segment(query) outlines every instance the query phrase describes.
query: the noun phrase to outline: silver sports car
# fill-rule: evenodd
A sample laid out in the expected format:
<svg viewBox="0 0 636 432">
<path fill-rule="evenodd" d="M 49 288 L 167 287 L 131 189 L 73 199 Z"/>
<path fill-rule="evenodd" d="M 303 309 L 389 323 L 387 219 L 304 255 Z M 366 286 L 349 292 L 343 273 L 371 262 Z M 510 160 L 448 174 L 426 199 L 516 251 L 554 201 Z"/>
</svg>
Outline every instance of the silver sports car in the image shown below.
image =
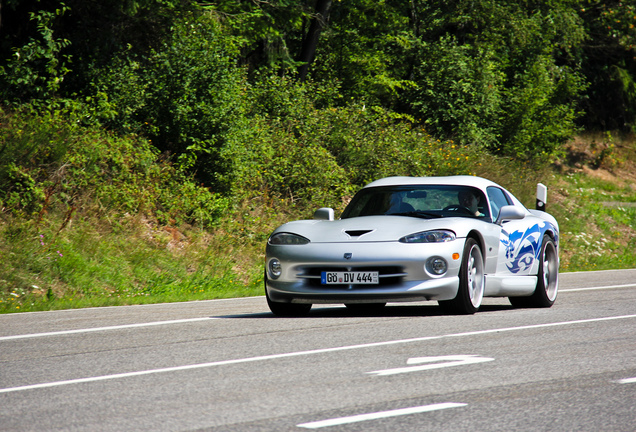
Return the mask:
<svg viewBox="0 0 636 432">
<path fill-rule="evenodd" d="M 558 296 L 559 230 L 556 219 L 542 210 L 529 210 L 509 192 L 492 181 L 472 176 L 446 177 L 391 177 L 372 182 L 355 195 L 338 220 L 334 220 L 334 211 L 328 207 L 317 210 L 313 219 L 290 222 L 278 227 L 268 239 L 266 250 L 265 292 L 269 307 L 275 315 L 294 316 L 306 314 L 316 303 L 341 303 L 358 310 L 380 309 L 388 302 L 436 300 L 443 307 L 454 313 L 473 314 L 481 307 L 483 297 L 509 297 L 511 305 L 521 307 L 551 307 Z M 537 208 L 545 209 L 545 185 L 537 186 Z"/>
</svg>

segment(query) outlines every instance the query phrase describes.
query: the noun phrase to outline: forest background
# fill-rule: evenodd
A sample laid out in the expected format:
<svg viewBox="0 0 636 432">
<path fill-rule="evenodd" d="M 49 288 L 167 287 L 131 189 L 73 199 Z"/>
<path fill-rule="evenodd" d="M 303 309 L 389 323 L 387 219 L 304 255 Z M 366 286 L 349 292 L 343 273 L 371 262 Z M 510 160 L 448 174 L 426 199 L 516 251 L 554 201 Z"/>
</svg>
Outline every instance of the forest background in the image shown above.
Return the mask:
<svg viewBox="0 0 636 432">
<path fill-rule="evenodd" d="M 636 267 L 636 141 L 636 8 L 632 2 L 587 0 L 524 1 L 520 0 L 218 0 L 0 0 L 0 312 L 201 299 L 262 294 L 263 250 L 268 235 L 280 222 L 310 217 L 317 207 L 332 206 L 339 212 L 357 189 L 373 179 L 391 175 L 480 175 L 501 183 L 532 208 L 537 181 L 549 185 L 548 209 L 561 221 L 561 271 Z"/>
</svg>

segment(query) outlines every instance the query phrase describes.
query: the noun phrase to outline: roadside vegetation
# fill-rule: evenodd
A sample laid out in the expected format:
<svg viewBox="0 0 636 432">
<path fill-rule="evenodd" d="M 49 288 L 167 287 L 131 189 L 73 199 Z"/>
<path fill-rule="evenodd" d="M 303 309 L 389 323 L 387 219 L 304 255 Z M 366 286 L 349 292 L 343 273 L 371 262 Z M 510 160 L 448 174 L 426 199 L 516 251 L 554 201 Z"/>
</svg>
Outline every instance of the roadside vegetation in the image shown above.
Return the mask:
<svg viewBox="0 0 636 432">
<path fill-rule="evenodd" d="M 267 236 L 278 225 L 291 219 L 310 218 L 316 208 L 330 205 L 339 213 L 357 189 L 373 179 L 391 175 L 481 175 L 502 184 L 532 208 L 538 181 L 549 187 L 548 209 L 561 224 L 561 272 L 636 267 L 636 9 L 621 2 L 567 1 L 521 5 L 514 1 L 474 6 L 474 2 L 394 2 L 356 1 L 246 2 L 227 0 L 212 4 L 189 1 L 115 1 L 108 5 L 73 0 L 64 2 L 6 2 L 1 9 L 0 82 L 0 313 L 262 295 L 263 253 Z"/>
</svg>

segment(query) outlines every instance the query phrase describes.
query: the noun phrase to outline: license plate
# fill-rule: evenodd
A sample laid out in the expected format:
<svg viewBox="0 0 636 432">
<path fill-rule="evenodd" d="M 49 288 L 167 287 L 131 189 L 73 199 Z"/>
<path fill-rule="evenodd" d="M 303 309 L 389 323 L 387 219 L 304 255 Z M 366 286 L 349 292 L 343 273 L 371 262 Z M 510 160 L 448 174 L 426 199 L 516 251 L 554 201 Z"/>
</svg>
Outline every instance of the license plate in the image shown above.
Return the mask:
<svg viewBox="0 0 636 432">
<path fill-rule="evenodd" d="M 353 271 L 349 272 L 321 272 L 321 284 L 325 285 L 336 284 L 378 284 L 378 272 L 358 272 Z"/>
</svg>

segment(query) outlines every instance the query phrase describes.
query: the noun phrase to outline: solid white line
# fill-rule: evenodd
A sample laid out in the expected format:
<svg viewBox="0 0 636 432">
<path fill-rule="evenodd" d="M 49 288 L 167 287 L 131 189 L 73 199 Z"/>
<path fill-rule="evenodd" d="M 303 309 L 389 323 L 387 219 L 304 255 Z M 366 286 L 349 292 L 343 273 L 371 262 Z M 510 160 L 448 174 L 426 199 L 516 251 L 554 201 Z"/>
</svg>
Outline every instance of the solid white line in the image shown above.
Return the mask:
<svg viewBox="0 0 636 432">
<path fill-rule="evenodd" d="M 628 378 L 619 380 L 616 382 L 623 384 L 627 384 L 636 383 L 636 377 L 632 377 L 634 378 Z"/>
<path fill-rule="evenodd" d="M 210 303 L 248 300 L 259 299 L 265 296 L 260 296 L 237 297 L 200 300 L 195 300 L 184 302 L 180 302 L 135 304 L 124 306 L 129 309 L 138 308 L 153 308 L 169 306 L 171 307 L 186 307 L 193 304 Z M 90 312 L 94 310 L 111 309 L 122 308 L 122 306 L 113 305 L 115 306 L 101 306 L 89 307 L 78 309 L 70 309 L 50 310 L 26 312 L 21 312 L 20 315 L 25 315 L 60 314 L 69 314 L 83 312 Z"/>
<path fill-rule="evenodd" d="M 558 272 L 562 275 L 575 274 L 594 274 L 599 273 L 620 272 L 627 272 L 635 270 L 636 269 L 608 269 L 606 270 L 598 270 L 590 271 L 584 270 L 580 271 L 576 271 Z"/>
<path fill-rule="evenodd" d="M 75 334 L 126 329 L 164 325 L 178 324 L 219 319 L 223 317 L 205 317 L 203 318 L 198 318 L 141 323 L 115 326 L 110 326 L 91 328 L 61 331 L 5 336 L 0 336 L 0 341 L 34 338 Z M 636 284 L 626 284 L 624 285 L 615 285 L 596 287 L 565 289 L 559 290 L 560 293 L 610 289 L 636 287 Z M 215 299 L 211 300 L 205 300 L 210 302 L 217 301 L 225 301 L 234 299 Z M 251 299 L 258 297 L 248 297 L 240 299 L 250 298 Z M 136 305 L 139 306 L 149 306 L 147 305 Z"/>
<path fill-rule="evenodd" d="M 561 322 L 512 327 L 442 335 L 379 342 L 337 347 L 278 354 L 267 355 L 247 358 L 227 360 L 207 363 L 181 366 L 166 368 L 86 378 L 30 385 L 10 388 L 0 389 L 0 393 L 5 393 L 87 382 L 107 380 L 166 372 L 172 372 L 245 363 L 271 360 L 336 352 L 394 345 L 458 337 L 473 336 L 495 333 L 571 325 L 587 323 L 636 318 L 636 315 L 628 315 Z"/>
<path fill-rule="evenodd" d="M 564 289 L 558 291 L 560 292 L 571 292 L 586 291 L 595 290 L 614 289 L 619 288 L 636 287 L 636 284 L 626 284 L 624 285 L 614 285 L 606 286 L 594 287 L 580 288 Z"/>
<path fill-rule="evenodd" d="M 313 422 L 299 424 L 296 426 L 310 429 L 316 429 L 326 427 L 335 426 L 365 421 L 414 414 L 446 409 L 466 406 L 468 404 L 462 403 L 440 403 L 436 404 L 386 411 L 358 415 Z"/>
<path fill-rule="evenodd" d="M 0 337 L 0 341 L 32 338 L 54 336 L 74 334 L 94 332 L 118 330 L 125 329 L 166 325 L 196 322 L 212 320 L 221 318 L 215 317 L 207 317 L 203 318 L 196 318 L 153 322 L 130 324 L 114 326 L 99 327 L 60 331 L 28 334 L 7 336 Z"/>
</svg>

